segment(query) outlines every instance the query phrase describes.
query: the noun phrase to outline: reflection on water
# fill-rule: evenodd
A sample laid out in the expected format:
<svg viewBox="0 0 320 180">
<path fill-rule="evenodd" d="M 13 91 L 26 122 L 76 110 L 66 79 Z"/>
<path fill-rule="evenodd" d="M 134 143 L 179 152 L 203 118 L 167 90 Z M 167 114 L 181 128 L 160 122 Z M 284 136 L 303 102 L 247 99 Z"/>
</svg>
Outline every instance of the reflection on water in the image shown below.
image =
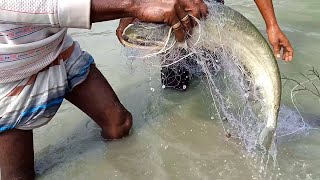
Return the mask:
<svg viewBox="0 0 320 180">
<path fill-rule="evenodd" d="M 100 69 L 112 85 L 122 101 L 134 115 L 134 124 L 131 136 L 120 141 L 108 142 L 102 142 L 99 135 L 100 130 L 90 118 L 69 103 L 65 102 L 56 117 L 47 125 L 35 131 L 36 168 L 40 179 L 175 179 L 263 179 L 259 173 L 260 167 L 254 158 L 247 157 L 240 144 L 225 136 L 219 122 L 211 118 L 211 110 L 208 105 L 208 100 L 203 96 L 201 84 L 194 81 L 189 91 L 183 93 L 171 91 L 165 91 L 161 89 L 158 79 L 159 72 L 148 72 L 143 64 L 139 62 L 128 62 L 120 54 L 120 46 L 114 34 L 117 21 L 93 25 L 93 31 L 81 30 L 69 30 L 75 39 L 80 42 L 83 48 L 93 54 Z M 320 141 L 319 137 L 320 131 L 316 129 L 320 123 L 319 119 L 320 115 L 318 110 L 320 106 L 318 99 L 308 94 L 301 94 L 297 99 L 299 108 L 303 114 L 307 123 L 312 124 L 311 129 L 306 129 L 289 136 L 278 137 L 278 154 L 277 159 L 280 169 L 273 169 L 275 177 L 279 179 L 320 179 L 320 173 L 317 168 L 320 164 Z M 320 33 L 319 13 L 320 3 L 316 0 L 307 0 L 303 1 L 293 0 L 279 0 L 274 2 L 279 22 L 296 50 L 296 57 L 294 63 L 279 62 L 281 71 L 284 75 L 298 78 L 300 72 L 304 72 L 312 66 L 319 67 L 318 61 Z M 280 124 L 281 132 L 291 132 L 300 128 L 301 123 L 291 103 L 290 92 L 292 84 L 284 87 L 283 102 L 288 108 L 282 116 L 290 116 Z M 248 18 L 265 34 L 264 25 L 253 2 L 248 0 L 237 1 L 231 0 L 226 3 L 242 13 Z M 150 75 L 151 85 L 156 91 L 150 91 Z"/>
</svg>

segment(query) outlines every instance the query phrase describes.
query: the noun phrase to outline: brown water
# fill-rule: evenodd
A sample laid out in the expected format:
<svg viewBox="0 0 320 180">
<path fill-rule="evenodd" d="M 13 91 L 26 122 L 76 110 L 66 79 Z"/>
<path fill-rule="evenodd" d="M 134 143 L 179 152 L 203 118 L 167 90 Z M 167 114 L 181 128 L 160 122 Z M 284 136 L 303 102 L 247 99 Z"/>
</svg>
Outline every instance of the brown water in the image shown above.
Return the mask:
<svg viewBox="0 0 320 180">
<path fill-rule="evenodd" d="M 148 72 L 147 68 L 140 62 L 129 62 L 121 54 L 121 47 L 117 40 L 114 32 L 118 21 L 95 24 L 92 30 L 70 30 L 70 34 L 81 43 L 82 47 L 93 55 L 99 68 L 113 87 L 121 100 L 132 113 L 134 117 L 134 124 L 132 133 L 129 137 L 119 141 L 105 143 L 100 140 L 100 129 L 90 118 L 68 102 L 64 103 L 59 112 L 49 124 L 35 131 L 36 167 L 39 179 L 122 179 L 211 179 L 270 179 L 259 175 L 260 166 L 253 158 L 249 158 L 241 146 L 225 137 L 219 121 L 211 118 L 208 106 L 209 102 L 202 92 L 203 87 L 194 81 L 188 92 L 182 93 L 162 90 L 158 80 L 159 72 Z M 299 73 L 308 70 L 312 66 L 320 69 L 318 61 L 320 36 L 320 2 L 316 0 L 307 0 L 303 1 L 293 0 L 274 1 L 278 18 L 282 28 L 288 36 L 296 50 L 295 62 L 289 64 L 282 62 L 278 62 L 283 75 L 300 78 Z M 320 130 L 314 129 L 279 138 L 277 159 L 280 169 L 272 170 L 278 179 L 320 179 L 320 173 L 317 169 L 320 165 Z M 230 0 L 225 3 L 238 11 L 249 19 L 265 34 L 263 21 L 253 1 L 245 0 L 240 1 Z M 314 124 L 318 122 L 315 117 L 319 117 L 319 111 L 320 103 L 319 99 L 308 94 L 298 96 L 299 108 L 308 118 L 312 117 Z M 289 85 L 284 90 L 283 103 L 294 110 L 291 102 Z M 295 122 L 286 124 L 295 128 Z"/>
</svg>

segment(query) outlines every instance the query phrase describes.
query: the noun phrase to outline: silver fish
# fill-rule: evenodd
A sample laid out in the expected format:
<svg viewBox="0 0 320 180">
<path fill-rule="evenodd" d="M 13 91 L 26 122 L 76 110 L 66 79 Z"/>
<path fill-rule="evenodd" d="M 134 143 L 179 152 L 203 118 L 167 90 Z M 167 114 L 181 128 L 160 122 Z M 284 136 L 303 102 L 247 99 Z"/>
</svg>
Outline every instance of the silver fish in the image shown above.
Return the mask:
<svg viewBox="0 0 320 180">
<path fill-rule="evenodd" d="M 244 67 L 244 71 L 249 74 L 254 83 L 254 90 L 259 90 L 259 95 L 265 108 L 262 112 L 264 116 L 263 120 L 265 125 L 258 138 L 260 144 L 269 150 L 274 139 L 276 129 L 281 97 L 281 81 L 280 74 L 277 62 L 272 50 L 266 40 L 257 28 L 246 18 L 238 12 L 229 7 L 215 3 L 208 4 L 210 14 L 208 19 L 200 21 L 200 24 L 205 32 L 201 33 L 206 34 L 206 38 L 202 38 L 195 46 L 200 47 L 206 47 L 206 49 L 214 51 L 216 47 L 215 44 L 225 44 L 231 49 L 237 53 L 240 64 Z M 170 37 L 168 42 L 166 40 L 169 27 L 162 25 L 147 26 L 137 23 L 127 28 L 123 35 L 125 41 L 123 42 L 127 47 L 145 49 L 159 50 L 165 43 L 170 44 L 174 41 L 174 37 Z M 192 37 L 193 41 L 197 41 L 197 28 L 194 28 Z M 228 33 L 219 33 L 223 31 Z"/>
</svg>

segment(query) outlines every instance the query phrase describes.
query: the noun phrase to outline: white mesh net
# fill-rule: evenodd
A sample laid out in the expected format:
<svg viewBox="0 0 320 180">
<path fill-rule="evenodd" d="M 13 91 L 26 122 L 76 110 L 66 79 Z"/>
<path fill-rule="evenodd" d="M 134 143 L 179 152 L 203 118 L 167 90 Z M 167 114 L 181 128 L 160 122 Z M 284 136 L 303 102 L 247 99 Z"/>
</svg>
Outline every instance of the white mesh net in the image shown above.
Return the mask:
<svg viewBox="0 0 320 180">
<path fill-rule="evenodd" d="M 254 153 L 257 149 L 265 151 L 260 145 L 259 137 L 266 125 L 267 111 L 267 107 L 263 101 L 262 92 L 258 89 L 262 85 L 257 85 L 256 80 L 252 78 L 250 67 L 245 67 L 242 59 L 247 58 L 242 51 L 246 49 L 234 43 L 233 37 L 231 31 L 237 31 L 237 36 L 243 35 L 246 30 L 248 35 L 251 33 L 253 37 L 257 36 L 259 42 L 262 47 L 266 46 L 254 26 L 250 24 L 246 24 L 245 19 L 238 13 L 217 3 L 210 3 L 209 6 L 210 17 L 204 21 L 197 21 L 198 25 L 194 30 L 194 34 L 187 40 L 188 44 L 178 44 L 175 40 L 170 28 L 165 25 L 159 24 L 147 24 L 136 22 L 133 28 L 128 28 L 124 36 L 128 43 L 126 50 L 127 56 L 131 59 L 138 59 L 143 61 L 153 67 L 161 67 L 161 80 L 163 88 L 171 87 L 176 89 L 183 90 L 187 89 L 190 80 L 194 79 L 198 79 L 206 84 L 207 90 L 205 94 L 213 100 L 212 105 L 216 111 L 212 115 L 220 120 L 227 136 L 236 139 L 243 143 L 248 152 Z M 240 23 L 239 27 L 235 22 Z"/>
</svg>

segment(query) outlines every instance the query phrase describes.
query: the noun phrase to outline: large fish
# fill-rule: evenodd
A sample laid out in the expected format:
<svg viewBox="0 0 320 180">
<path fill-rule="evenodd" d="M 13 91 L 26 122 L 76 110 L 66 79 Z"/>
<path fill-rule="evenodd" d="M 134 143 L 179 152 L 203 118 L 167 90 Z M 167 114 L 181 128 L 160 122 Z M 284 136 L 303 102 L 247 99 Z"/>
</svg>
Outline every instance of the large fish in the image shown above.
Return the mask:
<svg viewBox="0 0 320 180">
<path fill-rule="evenodd" d="M 208 19 L 201 21 L 202 35 L 206 35 L 206 38 L 200 38 L 200 42 L 194 45 L 195 47 L 204 48 L 210 51 L 216 51 L 217 44 L 222 44 L 230 49 L 238 55 L 238 61 L 241 65 L 245 75 L 250 76 L 250 79 L 254 82 L 254 86 L 249 88 L 252 91 L 258 91 L 259 97 L 264 107 L 262 112 L 263 116 L 264 126 L 258 135 L 259 144 L 263 146 L 267 149 L 270 149 L 272 143 L 275 135 L 275 130 L 277 126 L 277 120 L 279 111 L 281 95 L 281 80 L 278 66 L 272 50 L 266 40 L 256 27 L 246 18 L 238 12 L 229 7 L 215 3 L 209 3 L 209 10 L 210 14 Z M 168 30 L 170 28 L 161 28 L 160 24 L 157 28 L 148 28 L 149 26 L 137 23 L 127 28 L 123 35 L 125 40 L 123 43 L 128 47 L 140 49 L 152 49 L 158 51 L 163 47 L 164 43 L 171 44 L 174 40 L 174 36 L 166 41 Z M 192 37 L 194 41 L 198 41 L 198 29 L 194 28 Z"/>
</svg>

